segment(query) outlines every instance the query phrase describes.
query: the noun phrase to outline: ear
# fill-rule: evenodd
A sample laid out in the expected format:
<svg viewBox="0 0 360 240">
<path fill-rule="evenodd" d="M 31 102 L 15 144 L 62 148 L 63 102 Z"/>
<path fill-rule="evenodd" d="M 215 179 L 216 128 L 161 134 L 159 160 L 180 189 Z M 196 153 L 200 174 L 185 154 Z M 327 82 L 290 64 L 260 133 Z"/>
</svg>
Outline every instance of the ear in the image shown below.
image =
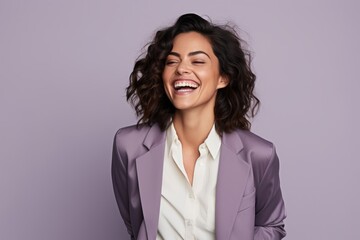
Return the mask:
<svg viewBox="0 0 360 240">
<path fill-rule="evenodd" d="M 229 81 L 227 76 L 220 76 L 219 79 L 217 89 L 224 88 L 229 84 Z"/>
</svg>

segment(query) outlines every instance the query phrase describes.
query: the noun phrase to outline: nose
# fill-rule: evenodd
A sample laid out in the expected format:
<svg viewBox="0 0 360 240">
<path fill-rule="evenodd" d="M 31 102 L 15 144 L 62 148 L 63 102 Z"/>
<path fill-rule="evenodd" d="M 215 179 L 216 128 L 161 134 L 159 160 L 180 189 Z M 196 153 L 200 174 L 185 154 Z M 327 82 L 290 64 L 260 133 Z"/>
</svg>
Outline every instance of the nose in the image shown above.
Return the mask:
<svg viewBox="0 0 360 240">
<path fill-rule="evenodd" d="M 186 62 L 182 61 L 178 64 L 176 71 L 177 74 L 180 75 L 185 74 L 190 72 L 189 66 L 188 66 Z"/>
</svg>

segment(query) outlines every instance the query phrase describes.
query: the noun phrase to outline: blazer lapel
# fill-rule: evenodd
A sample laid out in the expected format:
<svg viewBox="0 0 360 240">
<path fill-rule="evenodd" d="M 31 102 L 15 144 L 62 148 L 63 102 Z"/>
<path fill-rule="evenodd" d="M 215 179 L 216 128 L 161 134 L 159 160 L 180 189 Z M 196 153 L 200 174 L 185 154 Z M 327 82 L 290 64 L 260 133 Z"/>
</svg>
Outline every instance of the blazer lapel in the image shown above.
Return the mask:
<svg viewBox="0 0 360 240">
<path fill-rule="evenodd" d="M 148 239 L 155 239 L 157 231 L 159 215 L 161 194 L 162 178 L 163 165 L 165 142 L 165 132 L 162 132 L 157 125 L 153 125 L 150 129 L 143 143 L 148 150 L 147 152 L 136 159 L 136 164 L 140 196 L 142 206 L 144 221 Z"/>
<path fill-rule="evenodd" d="M 236 131 L 229 134 L 224 133 L 220 152 L 220 158 L 216 191 L 215 227 L 216 239 L 229 239 L 231 230 L 233 226 L 245 189 L 250 170 L 250 166 L 241 157 L 239 153 L 242 150 L 243 146 L 242 142 Z"/>
</svg>

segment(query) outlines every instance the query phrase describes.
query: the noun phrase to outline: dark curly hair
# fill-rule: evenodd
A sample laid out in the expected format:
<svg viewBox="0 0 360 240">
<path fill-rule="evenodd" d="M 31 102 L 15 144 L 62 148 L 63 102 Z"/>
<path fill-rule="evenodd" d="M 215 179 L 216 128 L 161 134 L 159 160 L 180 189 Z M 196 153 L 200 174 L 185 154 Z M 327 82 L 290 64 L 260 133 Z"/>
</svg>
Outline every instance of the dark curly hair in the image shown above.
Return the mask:
<svg viewBox="0 0 360 240">
<path fill-rule="evenodd" d="M 126 90 L 126 96 L 128 101 L 134 106 L 136 113 L 139 118 L 138 124 L 143 123 L 150 125 L 157 123 L 163 131 L 167 128 L 176 109 L 167 97 L 163 84 L 162 75 L 164 69 L 167 56 L 172 50 L 174 38 L 179 34 L 193 31 L 201 34 L 207 38 L 210 42 L 215 55 L 219 61 L 219 71 L 222 76 L 226 76 L 230 83 L 224 88 L 219 89 L 217 94 L 214 112 L 215 116 L 215 125 L 218 133 L 226 132 L 230 132 L 238 128 L 242 129 L 249 130 L 251 126 L 249 119 L 255 116 L 260 103 L 259 99 L 254 94 L 254 89 L 256 76 L 251 70 L 251 54 L 243 48 L 244 42 L 237 34 L 233 27 L 226 25 L 216 25 L 195 14 L 185 14 L 180 16 L 174 25 L 157 31 L 153 41 L 148 44 L 147 52 L 138 58 L 131 73 L 129 78 L 130 82 Z"/>
</svg>

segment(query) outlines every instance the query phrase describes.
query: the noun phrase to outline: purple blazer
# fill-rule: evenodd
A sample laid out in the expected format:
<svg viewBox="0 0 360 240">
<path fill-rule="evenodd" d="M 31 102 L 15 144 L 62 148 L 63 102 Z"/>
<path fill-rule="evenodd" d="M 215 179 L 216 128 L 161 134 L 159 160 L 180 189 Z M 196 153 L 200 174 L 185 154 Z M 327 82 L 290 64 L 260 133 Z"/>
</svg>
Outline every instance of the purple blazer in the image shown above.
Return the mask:
<svg viewBox="0 0 360 240">
<path fill-rule="evenodd" d="M 279 179 L 279 161 L 273 144 L 248 131 L 238 130 L 231 133 L 224 133 L 222 137 L 216 194 L 215 225 L 216 240 L 275 240 L 282 239 L 286 234 L 283 221 L 286 217 Z M 112 160 L 112 176 L 114 191 L 121 215 L 132 239 L 145 239 L 152 240 L 156 239 L 159 215 L 161 193 L 163 164 L 166 134 L 156 124 L 151 127 L 145 126 L 132 126 L 120 129 L 115 135 Z"/>
</svg>

